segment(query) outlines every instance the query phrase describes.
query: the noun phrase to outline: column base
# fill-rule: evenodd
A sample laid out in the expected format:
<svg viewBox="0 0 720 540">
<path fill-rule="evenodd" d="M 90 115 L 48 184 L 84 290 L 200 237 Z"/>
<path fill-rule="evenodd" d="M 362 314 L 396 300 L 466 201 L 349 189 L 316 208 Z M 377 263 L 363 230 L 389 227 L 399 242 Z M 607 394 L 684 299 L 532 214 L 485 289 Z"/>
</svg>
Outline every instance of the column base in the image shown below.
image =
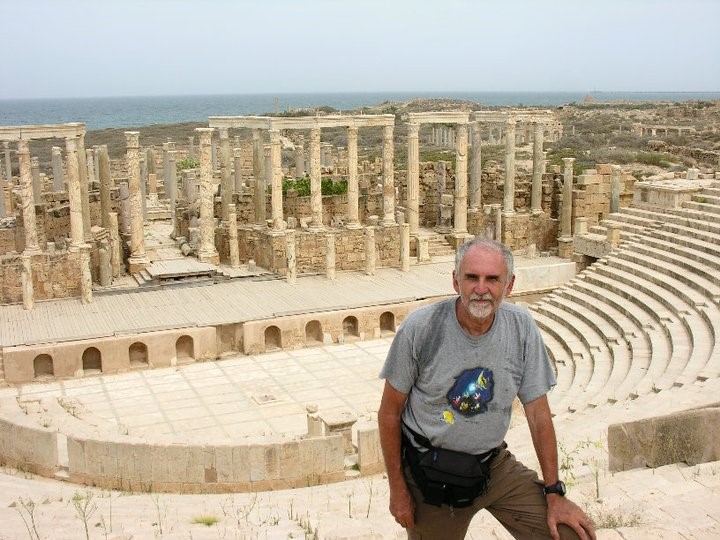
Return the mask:
<svg viewBox="0 0 720 540">
<path fill-rule="evenodd" d="M 347 223 L 345 226 L 345 228 L 350 229 L 358 229 L 362 228 L 362 224 L 359 222 L 350 222 L 352 223 Z"/>
<path fill-rule="evenodd" d="M 133 274 L 139 272 L 147 267 L 150 263 L 149 259 L 145 256 L 139 257 L 128 257 L 128 273 Z"/>
<path fill-rule="evenodd" d="M 565 259 L 572 259 L 574 251 L 574 243 L 572 237 L 560 237 L 558 240 L 558 257 Z"/>
<path fill-rule="evenodd" d="M 215 265 L 219 265 L 219 255 L 217 251 L 207 252 L 203 253 L 203 252 L 198 253 L 198 261 L 202 262 Z"/>
<path fill-rule="evenodd" d="M 544 211 L 541 209 L 532 209 L 531 211 L 531 215 L 534 217 L 540 216 L 540 215 L 544 214 Z"/>
</svg>

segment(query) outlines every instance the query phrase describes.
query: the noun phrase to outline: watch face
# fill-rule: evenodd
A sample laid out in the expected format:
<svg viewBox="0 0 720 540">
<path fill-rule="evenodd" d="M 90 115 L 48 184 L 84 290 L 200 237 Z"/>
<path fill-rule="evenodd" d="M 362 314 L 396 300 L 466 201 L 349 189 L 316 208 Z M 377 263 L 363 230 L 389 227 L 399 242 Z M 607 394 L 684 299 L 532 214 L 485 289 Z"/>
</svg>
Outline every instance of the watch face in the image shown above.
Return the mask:
<svg viewBox="0 0 720 540">
<path fill-rule="evenodd" d="M 544 489 L 545 494 L 558 494 L 562 496 L 566 495 L 566 487 L 563 481 L 558 481 L 557 483 L 551 486 L 546 486 Z"/>
</svg>

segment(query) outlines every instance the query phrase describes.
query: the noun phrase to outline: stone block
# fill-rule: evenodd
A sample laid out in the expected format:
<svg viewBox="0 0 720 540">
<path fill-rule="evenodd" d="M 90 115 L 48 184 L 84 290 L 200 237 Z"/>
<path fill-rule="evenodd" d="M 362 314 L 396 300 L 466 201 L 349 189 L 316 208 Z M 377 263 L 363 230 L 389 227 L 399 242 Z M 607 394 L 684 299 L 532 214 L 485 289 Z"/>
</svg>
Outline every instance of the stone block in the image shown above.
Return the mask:
<svg viewBox="0 0 720 540">
<path fill-rule="evenodd" d="M 358 463 L 361 474 L 375 474 L 384 470 L 384 466 L 378 428 L 373 426 L 368 426 L 357 429 L 358 453 Z"/>
<path fill-rule="evenodd" d="M 665 416 L 649 418 L 633 422 L 609 425 L 608 433 L 609 468 L 612 472 L 643 467 L 658 467 L 674 463 L 683 462 L 691 465 L 720 460 L 720 407 L 707 408 L 687 411 Z"/>
</svg>

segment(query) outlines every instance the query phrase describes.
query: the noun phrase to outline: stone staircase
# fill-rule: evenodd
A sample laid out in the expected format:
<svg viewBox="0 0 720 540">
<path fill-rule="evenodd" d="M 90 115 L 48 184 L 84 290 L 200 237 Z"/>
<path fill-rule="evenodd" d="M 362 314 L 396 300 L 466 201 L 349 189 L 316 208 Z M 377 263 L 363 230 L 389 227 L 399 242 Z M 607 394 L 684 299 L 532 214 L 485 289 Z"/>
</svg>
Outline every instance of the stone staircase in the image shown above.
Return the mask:
<svg viewBox="0 0 720 540">
<path fill-rule="evenodd" d="M 441 257 L 454 257 L 455 251 L 442 234 L 438 233 L 434 233 L 428 237 L 428 248 L 431 259 L 436 260 Z"/>
<path fill-rule="evenodd" d="M 643 396 L 659 395 L 668 390 L 687 387 L 720 377 L 720 349 L 716 346 L 720 329 L 720 182 L 714 182 L 677 208 L 665 210 L 631 207 L 612 214 L 599 225 L 591 228 L 588 233 L 604 237 L 609 224 L 621 227 L 620 245 L 565 285 L 529 307 L 543 333 L 549 353 L 556 367 L 558 385 L 549 397 L 555 414 L 565 415 L 638 399 Z"/>
</svg>

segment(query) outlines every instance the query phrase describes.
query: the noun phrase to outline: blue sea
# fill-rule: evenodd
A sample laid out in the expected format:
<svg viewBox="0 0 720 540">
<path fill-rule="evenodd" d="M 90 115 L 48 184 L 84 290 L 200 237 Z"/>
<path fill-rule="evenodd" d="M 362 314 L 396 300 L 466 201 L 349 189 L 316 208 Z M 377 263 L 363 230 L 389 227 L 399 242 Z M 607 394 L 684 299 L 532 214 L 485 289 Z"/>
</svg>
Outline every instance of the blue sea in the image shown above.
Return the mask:
<svg viewBox="0 0 720 540">
<path fill-rule="evenodd" d="M 551 107 L 582 101 L 588 95 L 601 102 L 619 100 L 638 101 L 720 100 L 720 92 L 446 92 L 373 92 L 369 93 L 307 93 L 123 97 L 55 99 L 0 100 L 0 125 L 5 126 L 83 122 L 88 130 L 137 127 L 155 124 L 168 124 L 184 122 L 203 122 L 212 115 L 258 115 L 301 108 L 328 106 L 341 110 L 350 110 L 365 106 L 372 106 L 387 101 L 404 101 L 416 98 L 444 98 L 470 100 L 485 106 L 544 106 Z"/>
</svg>

